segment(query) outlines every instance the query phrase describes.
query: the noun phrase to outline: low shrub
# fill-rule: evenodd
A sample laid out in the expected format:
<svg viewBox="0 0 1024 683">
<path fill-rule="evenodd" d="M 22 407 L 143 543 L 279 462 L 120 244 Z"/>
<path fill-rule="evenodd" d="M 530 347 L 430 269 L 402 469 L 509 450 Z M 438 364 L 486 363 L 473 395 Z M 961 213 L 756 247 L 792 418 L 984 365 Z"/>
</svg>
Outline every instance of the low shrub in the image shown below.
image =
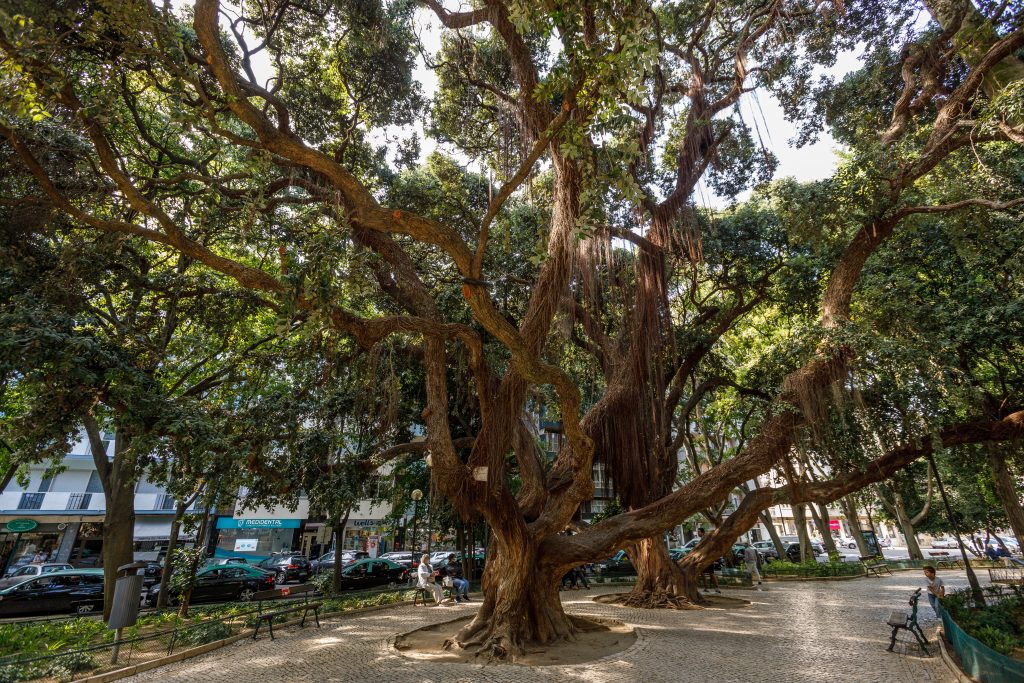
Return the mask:
<svg viewBox="0 0 1024 683">
<path fill-rule="evenodd" d="M 1015 650 L 1024 648 L 1024 589 L 1014 586 L 1012 595 L 1000 598 L 990 595 L 984 607 L 975 606 L 970 590 L 957 591 L 948 595 L 943 601 L 943 607 L 962 630 L 996 651 L 1008 656 L 1013 655 Z"/>
<path fill-rule="evenodd" d="M 226 624 L 220 621 L 209 621 L 196 626 L 184 629 L 177 635 L 177 642 L 183 645 L 192 646 L 198 646 L 226 638 L 232 635 L 231 628 Z"/>
</svg>

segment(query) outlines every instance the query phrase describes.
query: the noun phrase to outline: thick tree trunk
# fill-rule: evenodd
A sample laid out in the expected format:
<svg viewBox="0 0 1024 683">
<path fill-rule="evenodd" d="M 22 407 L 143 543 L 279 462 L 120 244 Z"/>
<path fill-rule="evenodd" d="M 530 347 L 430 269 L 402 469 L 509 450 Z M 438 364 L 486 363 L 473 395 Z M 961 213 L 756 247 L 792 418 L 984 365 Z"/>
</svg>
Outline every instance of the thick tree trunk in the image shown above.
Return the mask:
<svg viewBox="0 0 1024 683">
<path fill-rule="evenodd" d="M 1024 548 L 1024 508 L 1021 503 L 1013 477 L 1010 471 L 1001 444 L 988 443 L 988 458 L 993 477 L 995 494 L 1001 503 L 1015 537 L 1020 547 Z"/>
<path fill-rule="evenodd" d="M 695 570 L 687 572 L 671 559 L 663 541 L 659 539 L 645 539 L 629 547 L 627 552 L 637 571 L 637 581 L 632 591 L 622 602 L 627 606 L 650 608 L 665 607 L 686 609 L 705 602 L 701 597 L 698 590 L 699 573 Z"/>
<path fill-rule="evenodd" d="M 164 567 L 161 574 L 160 585 L 156 606 L 159 610 L 167 607 L 167 596 L 171 575 L 173 572 L 173 557 L 176 549 L 178 536 L 180 532 L 181 521 L 187 506 L 186 502 L 182 501 L 178 501 L 176 505 L 175 514 L 171 527 L 170 537 L 164 563 Z"/>
<path fill-rule="evenodd" d="M 578 631 L 577 620 L 564 613 L 559 594 L 560 579 L 568 567 L 544 567 L 538 563 L 536 548 L 526 537 L 514 547 L 506 542 L 499 542 L 497 530 L 494 541 L 502 546 L 498 552 L 489 553 L 482 584 L 483 602 L 475 617 L 462 629 L 446 642 L 445 647 L 460 647 L 477 652 L 479 656 L 501 660 L 513 660 L 532 646 L 546 646 L 561 641 L 572 641 Z"/>
</svg>

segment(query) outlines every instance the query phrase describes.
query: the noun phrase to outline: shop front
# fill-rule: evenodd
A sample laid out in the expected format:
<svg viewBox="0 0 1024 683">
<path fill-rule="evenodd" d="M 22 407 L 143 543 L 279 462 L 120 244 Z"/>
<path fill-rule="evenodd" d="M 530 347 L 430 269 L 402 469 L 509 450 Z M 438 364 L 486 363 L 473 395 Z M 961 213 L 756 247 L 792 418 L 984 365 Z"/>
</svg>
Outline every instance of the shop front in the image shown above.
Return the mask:
<svg viewBox="0 0 1024 683">
<path fill-rule="evenodd" d="M 220 517 L 217 521 L 217 539 L 214 553 L 215 557 L 227 557 L 238 556 L 257 561 L 265 559 L 274 553 L 292 550 L 300 547 L 302 519 L 273 519 Z"/>
<path fill-rule="evenodd" d="M 62 522 L 41 521 L 31 518 L 15 518 L 6 521 L 0 529 L 0 573 L 31 562 L 58 561 L 58 551 L 68 527 L 68 523 Z"/>
<path fill-rule="evenodd" d="M 382 532 L 383 519 L 350 519 L 345 529 L 342 548 L 346 550 L 356 550 L 369 551 L 369 546 L 372 538 L 380 539 L 379 553 L 387 552 L 390 548 L 386 547 L 390 535 L 385 536 Z"/>
</svg>

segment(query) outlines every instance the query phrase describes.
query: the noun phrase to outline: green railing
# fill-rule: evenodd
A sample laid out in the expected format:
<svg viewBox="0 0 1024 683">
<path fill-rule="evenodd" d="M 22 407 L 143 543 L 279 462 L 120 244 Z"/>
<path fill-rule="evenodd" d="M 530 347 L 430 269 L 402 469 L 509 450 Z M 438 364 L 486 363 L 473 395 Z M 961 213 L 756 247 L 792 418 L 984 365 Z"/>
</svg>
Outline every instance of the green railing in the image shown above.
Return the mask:
<svg viewBox="0 0 1024 683">
<path fill-rule="evenodd" d="M 970 677 L 983 683 L 1019 683 L 1024 680 L 1024 661 L 1013 659 L 994 650 L 964 631 L 953 619 L 949 612 L 939 607 L 946 637 L 960 660 L 963 669 Z"/>
</svg>

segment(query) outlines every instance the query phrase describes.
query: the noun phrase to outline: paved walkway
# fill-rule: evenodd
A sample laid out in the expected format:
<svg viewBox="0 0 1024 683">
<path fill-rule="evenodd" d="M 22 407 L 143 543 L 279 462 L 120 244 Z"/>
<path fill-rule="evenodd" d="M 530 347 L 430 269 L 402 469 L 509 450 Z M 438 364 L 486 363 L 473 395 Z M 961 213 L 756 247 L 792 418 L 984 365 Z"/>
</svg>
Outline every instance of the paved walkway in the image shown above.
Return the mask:
<svg viewBox="0 0 1024 683">
<path fill-rule="evenodd" d="M 521 683 L 536 681 L 678 683 L 722 681 L 909 683 L 955 680 L 932 647 L 932 657 L 923 657 L 904 633 L 894 653 L 886 652 L 890 632 L 885 622 L 891 610 L 905 605 L 911 591 L 924 583 L 919 572 L 900 572 L 892 577 L 826 582 L 774 582 L 766 592 L 727 590 L 726 595 L 751 599 L 753 606 L 732 610 L 651 611 L 596 604 L 590 600 L 596 591 L 564 594 L 567 610 L 575 614 L 610 617 L 636 626 L 639 640 L 626 650 L 588 664 L 531 668 L 509 665 L 444 664 L 407 659 L 390 646 L 395 634 L 471 612 L 479 603 L 442 608 L 400 607 L 325 621 L 322 629 L 281 629 L 278 640 L 243 641 L 203 656 L 141 674 L 127 681 L 171 681 L 204 683 L 270 680 L 277 681 L 384 681 L 391 683 L 478 681 Z M 942 572 L 943 579 L 952 588 L 967 585 L 963 572 Z M 926 631 L 933 643 L 935 620 L 929 606 L 922 600 Z"/>
</svg>

